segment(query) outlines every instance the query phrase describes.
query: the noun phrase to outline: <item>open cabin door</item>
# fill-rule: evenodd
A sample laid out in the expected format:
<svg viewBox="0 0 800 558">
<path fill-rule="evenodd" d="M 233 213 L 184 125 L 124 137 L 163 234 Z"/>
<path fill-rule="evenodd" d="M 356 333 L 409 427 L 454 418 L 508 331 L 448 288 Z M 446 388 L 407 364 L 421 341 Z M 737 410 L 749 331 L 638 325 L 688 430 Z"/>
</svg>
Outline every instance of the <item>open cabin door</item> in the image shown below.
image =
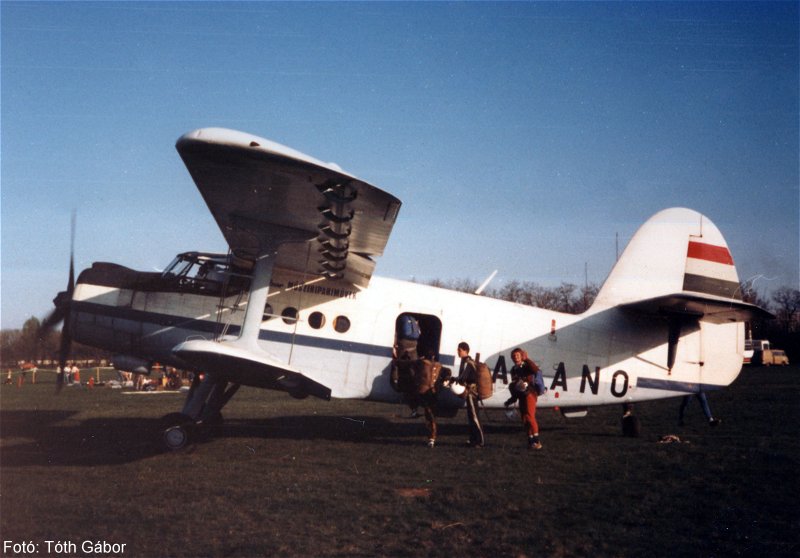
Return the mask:
<svg viewBox="0 0 800 558">
<path fill-rule="evenodd" d="M 440 350 L 442 326 L 441 320 L 436 316 L 428 314 L 409 312 L 403 312 L 395 318 L 395 345 L 397 357 L 402 357 L 403 347 L 413 348 L 412 358 L 417 357 L 431 357 L 438 362 L 440 355 Z M 416 323 L 416 330 L 409 330 L 409 324 Z"/>
</svg>

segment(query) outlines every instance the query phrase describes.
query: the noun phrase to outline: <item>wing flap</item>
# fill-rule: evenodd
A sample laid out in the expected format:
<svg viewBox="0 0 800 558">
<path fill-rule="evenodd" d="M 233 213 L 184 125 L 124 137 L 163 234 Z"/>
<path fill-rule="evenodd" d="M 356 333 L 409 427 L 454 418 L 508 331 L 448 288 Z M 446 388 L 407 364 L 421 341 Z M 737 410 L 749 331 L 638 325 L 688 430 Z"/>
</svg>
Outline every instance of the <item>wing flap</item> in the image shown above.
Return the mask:
<svg viewBox="0 0 800 558">
<path fill-rule="evenodd" d="M 171 351 L 193 370 L 205 372 L 238 384 L 289 392 L 292 396 L 300 398 L 311 395 L 327 400 L 331 399 L 331 389 L 311 379 L 300 372 L 273 360 L 263 353 L 257 354 L 250 350 L 228 343 L 203 340 L 191 340 L 180 344 Z"/>
<path fill-rule="evenodd" d="M 371 259 L 383 253 L 401 204 L 397 198 L 333 166 L 271 141 L 240 132 L 216 128 L 195 130 L 179 138 L 176 147 L 234 254 L 245 259 L 253 259 L 259 254 L 264 243 L 279 230 L 284 237 L 291 237 L 293 243 L 279 252 L 275 267 L 347 281 L 365 287 L 375 266 Z"/>
</svg>

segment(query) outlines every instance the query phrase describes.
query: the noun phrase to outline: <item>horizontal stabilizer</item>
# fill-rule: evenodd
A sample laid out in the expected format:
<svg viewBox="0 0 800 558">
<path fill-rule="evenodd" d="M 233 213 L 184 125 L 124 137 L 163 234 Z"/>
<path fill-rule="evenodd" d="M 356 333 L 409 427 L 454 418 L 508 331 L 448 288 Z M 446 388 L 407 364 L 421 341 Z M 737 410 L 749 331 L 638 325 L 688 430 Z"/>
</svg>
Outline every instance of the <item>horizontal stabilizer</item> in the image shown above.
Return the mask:
<svg viewBox="0 0 800 558">
<path fill-rule="evenodd" d="M 622 305 L 621 308 L 641 313 L 653 315 L 678 315 L 697 319 L 701 321 L 717 324 L 748 321 L 755 319 L 769 319 L 774 317 L 771 313 L 755 305 L 720 297 L 702 296 L 683 293 L 677 293 L 671 295 L 661 296 Z"/>
<path fill-rule="evenodd" d="M 250 386 L 285 391 L 294 397 L 302 398 L 311 395 L 327 400 L 331 399 L 331 389 L 286 366 L 269 358 L 265 353 L 257 352 L 230 343 L 201 340 L 191 340 L 180 344 L 173 348 L 172 352 L 187 364 L 187 367 L 196 371 L 211 373 L 216 377 L 226 379 L 231 382 Z"/>
</svg>

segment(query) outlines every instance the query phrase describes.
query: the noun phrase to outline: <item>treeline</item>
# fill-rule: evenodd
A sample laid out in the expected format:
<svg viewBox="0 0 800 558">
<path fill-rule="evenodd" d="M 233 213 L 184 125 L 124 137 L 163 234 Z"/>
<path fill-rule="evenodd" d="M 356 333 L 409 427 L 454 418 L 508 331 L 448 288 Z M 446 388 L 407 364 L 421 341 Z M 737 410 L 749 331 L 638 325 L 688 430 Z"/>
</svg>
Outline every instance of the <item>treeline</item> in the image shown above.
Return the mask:
<svg viewBox="0 0 800 558">
<path fill-rule="evenodd" d="M 0 331 L 0 360 L 4 369 L 12 366 L 22 361 L 57 361 L 59 357 L 61 331 L 51 330 L 47 332 L 42 331 L 40 319 L 31 316 L 23 325 L 22 329 L 4 330 Z M 77 343 L 72 343 L 69 358 L 77 360 L 99 360 L 109 358 L 110 354 L 104 351 Z"/>
<path fill-rule="evenodd" d="M 487 289 L 482 294 L 490 297 L 512 302 L 568 313 L 582 313 L 592 305 L 599 291 L 599 286 L 592 283 L 580 286 L 571 283 L 563 282 L 558 287 L 544 287 L 535 282 L 512 280 L 499 289 Z M 474 293 L 480 286 L 476 281 L 469 279 L 460 279 L 447 282 L 439 280 L 427 281 L 429 285 L 458 291 Z"/>
<path fill-rule="evenodd" d="M 783 286 L 773 291 L 769 299 L 763 299 L 750 282 L 742 283 L 744 300 L 766 309 L 775 315 L 774 319 L 755 320 L 749 324 L 753 339 L 768 339 L 774 348 L 780 348 L 785 350 L 792 364 L 800 364 L 800 289 Z"/>
<path fill-rule="evenodd" d="M 775 347 L 785 349 L 792 363 L 800 363 L 800 290 L 782 286 L 775 290 L 768 299 L 762 297 L 751 282 L 745 282 L 741 284 L 742 300 L 766 309 L 775 315 L 775 319 L 753 321 L 749 325 L 753 339 L 769 339 Z M 483 295 L 503 300 L 566 313 L 581 313 L 590 308 L 599 291 L 599 286 L 591 283 L 581 286 L 564 282 L 555 287 L 544 287 L 534 282 L 513 280 L 499 288 L 484 290 Z M 32 316 L 26 321 L 21 330 L 0 330 L 0 358 L 3 364 L 35 360 L 54 360 L 58 358 L 61 332 L 51 331 L 42 336 L 40 320 Z M 428 281 L 429 285 L 465 292 L 474 293 L 480 285 L 472 279 L 460 279 L 447 282 L 439 280 Z M 73 343 L 70 358 L 83 360 L 109 358 L 109 354 L 98 349 Z"/>
</svg>

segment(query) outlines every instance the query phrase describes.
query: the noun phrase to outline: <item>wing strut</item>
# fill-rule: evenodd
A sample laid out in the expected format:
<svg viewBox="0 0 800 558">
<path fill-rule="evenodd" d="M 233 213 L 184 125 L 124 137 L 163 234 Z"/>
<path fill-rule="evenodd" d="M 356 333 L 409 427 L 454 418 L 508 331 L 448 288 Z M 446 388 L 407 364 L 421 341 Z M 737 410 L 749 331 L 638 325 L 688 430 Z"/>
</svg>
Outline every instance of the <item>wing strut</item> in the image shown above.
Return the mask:
<svg viewBox="0 0 800 558">
<path fill-rule="evenodd" d="M 248 219 L 233 217 L 233 222 L 251 231 L 258 231 L 257 237 L 259 241 L 260 249 L 255 261 L 249 295 L 240 336 L 233 344 L 255 350 L 259 350 L 257 343 L 273 271 L 280 247 L 285 244 L 307 242 L 316 236 L 307 231 L 252 221 Z"/>
<path fill-rule="evenodd" d="M 255 348 L 259 334 L 273 269 L 275 260 L 274 254 L 262 254 L 256 258 L 247 306 L 246 305 L 244 320 L 239 339 L 235 343 L 242 343 Z"/>
</svg>

